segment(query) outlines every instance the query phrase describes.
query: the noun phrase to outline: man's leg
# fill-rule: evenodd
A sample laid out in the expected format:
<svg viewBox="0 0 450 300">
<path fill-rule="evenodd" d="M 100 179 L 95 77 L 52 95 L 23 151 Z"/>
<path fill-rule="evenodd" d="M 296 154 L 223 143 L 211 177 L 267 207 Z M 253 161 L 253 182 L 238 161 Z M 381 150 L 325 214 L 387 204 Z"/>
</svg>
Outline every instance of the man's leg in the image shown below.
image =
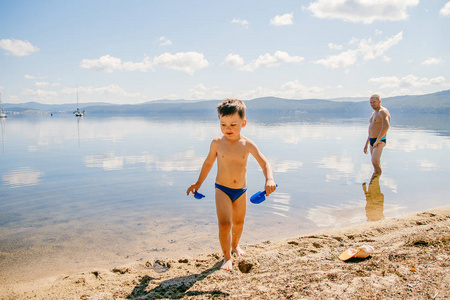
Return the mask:
<svg viewBox="0 0 450 300">
<path fill-rule="evenodd" d="M 216 209 L 218 221 L 219 233 L 219 239 L 222 250 L 225 258 L 224 263 L 222 266 L 222 269 L 231 270 L 232 266 L 231 245 L 231 239 L 232 217 L 232 203 L 229 197 L 222 191 L 216 188 L 215 192 L 216 196 Z"/>
<path fill-rule="evenodd" d="M 374 169 L 374 174 L 379 175 L 382 173 L 381 164 L 381 156 L 383 149 L 384 148 L 386 144 L 384 142 L 380 142 L 377 147 L 372 147 L 371 145 L 371 159 Z"/>
<path fill-rule="evenodd" d="M 239 243 L 243 230 L 244 222 L 246 214 L 246 208 L 247 204 L 246 197 L 246 192 L 237 199 L 232 203 L 232 239 L 231 244 L 232 250 L 239 256 L 245 255 L 245 251 L 244 251 L 239 247 Z"/>
</svg>

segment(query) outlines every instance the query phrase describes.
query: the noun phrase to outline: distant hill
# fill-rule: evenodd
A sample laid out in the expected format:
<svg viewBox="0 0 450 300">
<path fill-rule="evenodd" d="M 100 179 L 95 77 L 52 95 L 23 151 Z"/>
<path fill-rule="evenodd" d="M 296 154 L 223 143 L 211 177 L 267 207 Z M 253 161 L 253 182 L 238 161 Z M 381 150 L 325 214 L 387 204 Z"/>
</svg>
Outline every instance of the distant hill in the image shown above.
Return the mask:
<svg viewBox="0 0 450 300">
<path fill-rule="evenodd" d="M 338 101 L 335 99 L 326 100 L 322 99 L 308 99 L 304 100 L 286 99 L 274 97 L 263 97 L 245 101 L 248 111 L 257 114 L 314 113 L 320 113 L 354 115 L 366 114 L 372 111 L 368 99 L 365 101 L 355 101 L 356 98 L 346 98 L 350 101 Z M 209 115 L 215 115 L 215 108 L 222 99 L 212 100 L 196 101 L 178 100 L 174 101 L 166 100 L 153 101 L 141 104 L 125 105 L 116 105 L 105 103 L 92 103 L 80 104 L 80 109 L 85 109 L 87 114 L 134 115 L 163 115 L 165 114 L 176 115 L 184 114 L 189 115 L 196 114 Z M 382 99 L 382 105 L 388 108 L 390 112 L 401 113 L 417 113 L 450 114 L 450 89 L 432 94 L 391 97 Z M 20 112 L 26 110 L 31 110 L 48 112 L 71 112 L 76 109 L 76 104 L 49 105 L 32 102 L 21 104 L 4 104 L 4 108 L 8 111 Z"/>
<path fill-rule="evenodd" d="M 26 110 L 33 110 L 45 112 L 72 112 L 77 108 L 75 104 L 44 104 L 36 102 L 26 102 L 28 103 L 12 104 L 4 103 L 3 106 L 5 110 L 18 112 Z M 79 103 L 80 108 L 94 105 L 99 106 L 113 106 L 113 104 L 107 103 L 97 103 Z"/>
<path fill-rule="evenodd" d="M 411 96 L 403 96 L 387 98 L 381 102 L 391 111 L 407 113 L 427 113 L 450 114 L 450 90 L 445 90 L 447 91 L 443 91 L 431 94 Z"/>
</svg>

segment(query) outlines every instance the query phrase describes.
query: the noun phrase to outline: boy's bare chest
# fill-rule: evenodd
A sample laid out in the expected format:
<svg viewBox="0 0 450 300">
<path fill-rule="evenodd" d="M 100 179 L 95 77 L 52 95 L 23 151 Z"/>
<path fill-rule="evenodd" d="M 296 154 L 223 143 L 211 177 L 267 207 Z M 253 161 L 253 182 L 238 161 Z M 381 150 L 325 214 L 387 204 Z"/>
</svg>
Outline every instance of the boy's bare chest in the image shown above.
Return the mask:
<svg viewBox="0 0 450 300">
<path fill-rule="evenodd" d="M 240 144 L 237 144 L 233 145 L 222 145 L 217 148 L 217 156 L 219 160 L 223 161 L 232 162 L 232 161 L 237 162 L 246 162 L 249 153 L 245 146 L 245 145 Z"/>
</svg>

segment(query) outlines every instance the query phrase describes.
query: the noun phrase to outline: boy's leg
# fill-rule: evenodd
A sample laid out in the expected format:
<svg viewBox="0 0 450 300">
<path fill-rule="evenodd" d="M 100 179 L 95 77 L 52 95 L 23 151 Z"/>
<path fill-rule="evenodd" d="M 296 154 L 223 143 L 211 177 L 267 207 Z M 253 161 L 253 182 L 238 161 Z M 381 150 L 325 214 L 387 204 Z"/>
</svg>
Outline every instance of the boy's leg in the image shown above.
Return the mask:
<svg viewBox="0 0 450 300">
<path fill-rule="evenodd" d="M 232 203 L 232 238 L 231 245 L 232 249 L 238 256 L 242 256 L 246 254 L 239 246 L 239 242 L 243 231 L 244 222 L 246 214 L 246 205 L 247 207 L 246 194 L 248 193 L 245 193 L 242 195 Z"/>
<path fill-rule="evenodd" d="M 215 192 L 216 208 L 219 230 L 219 239 L 220 243 L 225 259 L 224 264 L 222 268 L 227 270 L 231 270 L 232 263 L 231 248 L 231 234 L 230 234 L 232 226 L 232 203 L 229 197 L 222 191 L 216 188 Z"/>
</svg>

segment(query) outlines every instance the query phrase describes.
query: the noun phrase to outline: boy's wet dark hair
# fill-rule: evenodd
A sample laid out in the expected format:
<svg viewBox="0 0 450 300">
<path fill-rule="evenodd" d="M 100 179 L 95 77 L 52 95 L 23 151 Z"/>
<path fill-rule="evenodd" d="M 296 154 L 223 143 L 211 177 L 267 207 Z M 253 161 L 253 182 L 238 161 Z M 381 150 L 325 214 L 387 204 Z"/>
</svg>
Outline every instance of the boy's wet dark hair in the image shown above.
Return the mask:
<svg viewBox="0 0 450 300">
<path fill-rule="evenodd" d="M 221 116 L 234 115 L 232 114 L 238 113 L 240 117 L 240 118 L 244 119 L 245 115 L 246 107 L 243 101 L 236 99 L 225 99 L 224 101 L 217 106 L 217 109 L 219 117 Z"/>
</svg>

